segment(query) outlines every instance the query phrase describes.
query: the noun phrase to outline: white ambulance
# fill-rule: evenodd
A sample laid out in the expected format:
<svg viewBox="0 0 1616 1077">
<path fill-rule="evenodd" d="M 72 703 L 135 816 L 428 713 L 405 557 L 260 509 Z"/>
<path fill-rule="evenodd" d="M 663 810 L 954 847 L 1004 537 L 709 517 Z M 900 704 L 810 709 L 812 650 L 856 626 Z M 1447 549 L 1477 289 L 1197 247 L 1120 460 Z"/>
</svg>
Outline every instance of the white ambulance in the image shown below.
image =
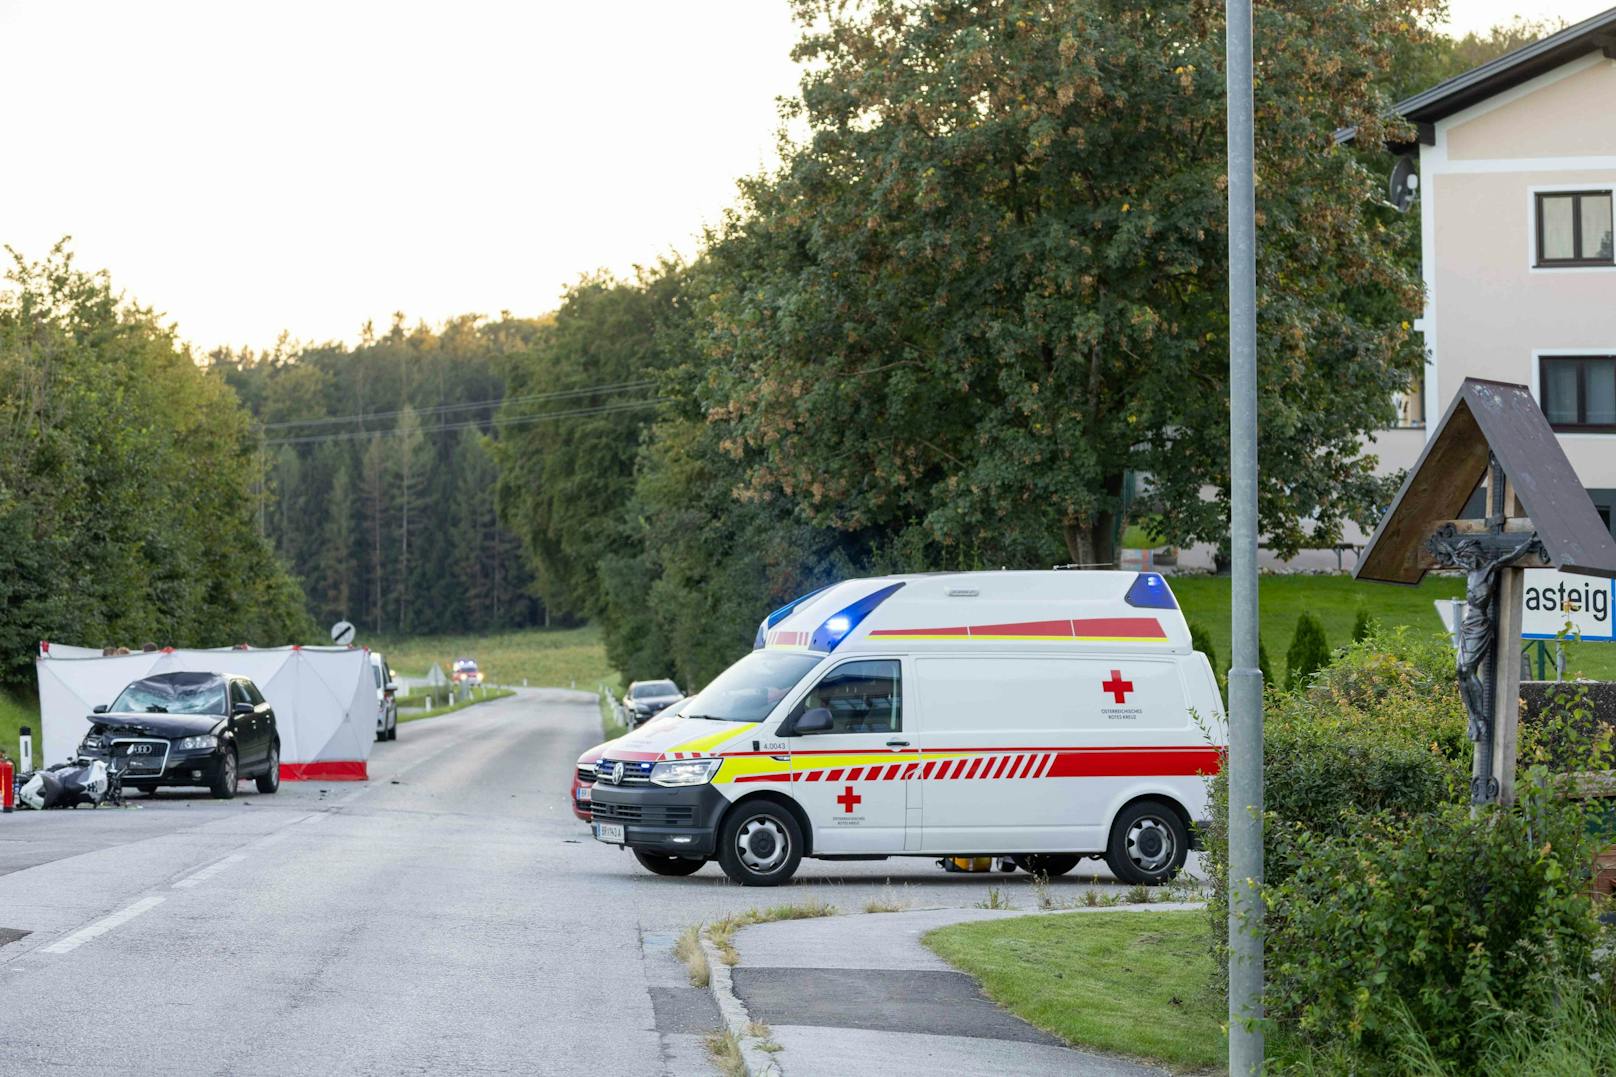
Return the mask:
<svg viewBox="0 0 1616 1077">
<path fill-rule="evenodd" d="M 829 860 L 1001 855 L 1034 872 L 1065 873 L 1086 856 L 1103 856 L 1114 874 L 1125 882 L 1155 884 L 1172 879 L 1184 863 L 1207 804 L 1206 777 L 1218 769 L 1226 734 L 1223 708 L 1211 666 L 1191 645 L 1188 627 L 1165 580 L 1155 573 L 1058 570 L 915 575 L 852 580 L 811 593 L 769 615 L 758 630 L 755 648 L 690 700 L 680 716 L 612 742 L 596 766 L 591 825 L 598 840 L 630 848 L 645 867 L 661 875 L 689 875 L 711 858 L 742 885 L 775 885 L 790 880 L 804 856 Z"/>
</svg>

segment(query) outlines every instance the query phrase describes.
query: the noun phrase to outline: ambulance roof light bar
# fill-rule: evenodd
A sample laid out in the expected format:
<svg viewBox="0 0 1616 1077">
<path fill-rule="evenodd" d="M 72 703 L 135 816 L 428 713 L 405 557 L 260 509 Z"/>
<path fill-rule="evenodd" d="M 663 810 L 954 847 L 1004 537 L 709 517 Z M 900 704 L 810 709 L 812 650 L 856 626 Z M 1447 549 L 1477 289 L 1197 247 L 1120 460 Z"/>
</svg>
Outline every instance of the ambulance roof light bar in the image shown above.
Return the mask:
<svg viewBox="0 0 1616 1077">
<path fill-rule="evenodd" d="M 834 585 L 826 585 L 801 595 L 772 612 L 760 623 L 754 642 L 754 649 L 761 649 L 765 645 L 767 631 L 783 620 L 801 605 Z"/>
<path fill-rule="evenodd" d="M 1159 574 L 1152 572 L 1142 572 L 1137 576 L 1124 597 L 1128 604 L 1137 608 L 1164 609 L 1179 609 L 1178 604 L 1166 582 Z"/>
<path fill-rule="evenodd" d="M 827 619 L 811 636 L 808 646 L 809 651 L 831 652 L 872 611 L 895 592 L 903 587 L 904 583 L 900 581 L 869 594 L 849 605 Z"/>
</svg>

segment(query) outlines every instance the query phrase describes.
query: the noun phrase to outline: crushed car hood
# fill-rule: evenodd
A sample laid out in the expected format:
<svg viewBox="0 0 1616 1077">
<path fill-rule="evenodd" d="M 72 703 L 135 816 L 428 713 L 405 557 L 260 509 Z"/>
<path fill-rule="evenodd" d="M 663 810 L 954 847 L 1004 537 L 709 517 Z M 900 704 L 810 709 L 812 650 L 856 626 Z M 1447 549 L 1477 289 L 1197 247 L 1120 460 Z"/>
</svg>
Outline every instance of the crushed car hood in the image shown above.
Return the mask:
<svg viewBox="0 0 1616 1077">
<path fill-rule="evenodd" d="M 107 732 L 170 738 L 208 734 L 226 720 L 221 715 L 195 715 L 152 713 L 126 713 L 108 712 L 87 716 L 90 722 Z"/>
</svg>

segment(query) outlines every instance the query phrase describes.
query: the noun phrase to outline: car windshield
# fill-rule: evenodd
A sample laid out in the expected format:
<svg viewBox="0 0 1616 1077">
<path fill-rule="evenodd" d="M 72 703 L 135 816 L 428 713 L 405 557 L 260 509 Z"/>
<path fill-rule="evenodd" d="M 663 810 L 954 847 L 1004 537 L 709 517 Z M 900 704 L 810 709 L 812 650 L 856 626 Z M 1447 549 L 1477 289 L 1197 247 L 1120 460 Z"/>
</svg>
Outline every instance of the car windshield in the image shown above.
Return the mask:
<svg viewBox="0 0 1616 1077">
<path fill-rule="evenodd" d="M 454 663 L 454 671 L 465 672 L 477 671 L 477 665 L 475 661 L 469 660 L 459 660 Z"/>
<path fill-rule="evenodd" d="M 109 709 L 114 712 L 222 715 L 226 713 L 224 682 L 217 678 L 178 678 L 158 677 L 134 682 L 126 687 Z"/>
<path fill-rule="evenodd" d="M 679 695 L 678 690 L 672 681 L 663 680 L 661 681 L 644 682 L 634 686 L 629 693 L 632 698 L 646 698 Z"/>
<path fill-rule="evenodd" d="M 753 652 L 730 667 L 690 700 L 683 713 L 686 717 L 738 722 L 758 722 L 765 718 L 779 701 L 821 662 L 821 655 L 758 650 Z"/>
</svg>

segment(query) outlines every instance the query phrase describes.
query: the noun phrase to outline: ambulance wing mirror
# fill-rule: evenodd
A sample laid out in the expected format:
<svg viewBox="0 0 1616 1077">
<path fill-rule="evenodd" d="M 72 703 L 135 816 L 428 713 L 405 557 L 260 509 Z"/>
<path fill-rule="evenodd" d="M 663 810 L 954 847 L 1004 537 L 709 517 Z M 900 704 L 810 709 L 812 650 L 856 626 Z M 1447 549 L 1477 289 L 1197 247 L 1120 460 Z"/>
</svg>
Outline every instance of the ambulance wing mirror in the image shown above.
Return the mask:
<svg viewBox="0 0 1616 1077">
<path fill-rule="evenodd" d="M 808 710 L 796 721 L 793 730 L 793 735 L 804 735 L 830 732 L 833 727 L 833 720 L 830 711 L 825 708 L 821 707 Z"/>
</svg>

